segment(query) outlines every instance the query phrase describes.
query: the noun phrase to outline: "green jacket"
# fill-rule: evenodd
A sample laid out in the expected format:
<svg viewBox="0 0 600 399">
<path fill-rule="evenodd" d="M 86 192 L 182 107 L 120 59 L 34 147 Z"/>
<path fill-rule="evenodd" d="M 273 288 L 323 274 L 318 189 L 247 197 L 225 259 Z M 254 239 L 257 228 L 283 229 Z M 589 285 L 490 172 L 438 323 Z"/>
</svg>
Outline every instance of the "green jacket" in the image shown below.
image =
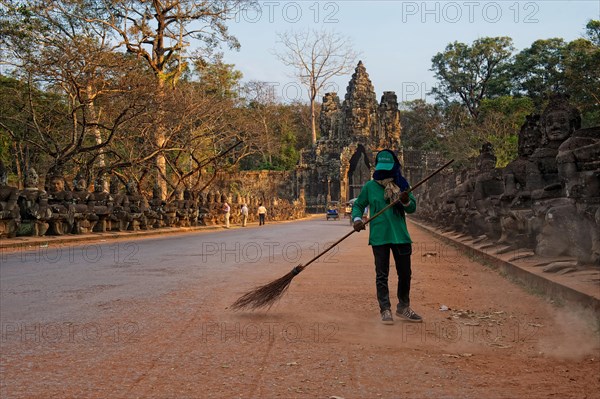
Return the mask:
<svg viewBox="0 0 600 399">
<path fill-rule="evenodd" d="M 369 223 L 369 245 L 400 244 L 413 243 L 408 232 L 405 219 L 402 215 L 395 214 L 393 208 L 389 209 Z M 353 204 L 352 215 L 353 220 L 358 217 L 362 217 L 364 210 L 368 205 L 371 217 L 389 204 L 384 198 L 384 188 L 374 180 L 369 180 L 363 187 L 358 197 Z M 414 213 L 416 209 L 416 200 L 412 193 L 409 192 L 410 204 L 404 207 L 405 213 Z"/>
</svg>

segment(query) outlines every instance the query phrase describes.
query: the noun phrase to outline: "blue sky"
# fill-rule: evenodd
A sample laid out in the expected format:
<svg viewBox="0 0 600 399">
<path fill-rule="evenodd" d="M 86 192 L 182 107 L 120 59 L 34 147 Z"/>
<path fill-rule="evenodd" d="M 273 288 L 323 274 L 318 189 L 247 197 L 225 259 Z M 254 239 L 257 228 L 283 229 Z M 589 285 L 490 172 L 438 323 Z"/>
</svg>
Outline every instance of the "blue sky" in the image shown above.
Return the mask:
<svg viewBox="0 0 600 399">
<path fill-rule="evenodd" d="M 238 38 L 242 46 L 239 52 L 225 51 L 225 61 L 234 64 L 244 75 L 243 81 L 256 80 L 272 82 L 277 94 L 283 99 L 304 99 L 308 96 L 305 90 L 301 93 L 298 85 L 290 75 L 293 71 L 279 62 L 272 53 L 277 47 L 277 32 L 310 28 L 331 30 L 351 38 L 355 49 L 360 52 L 379 99 L 383 91 L 396 91 L 399 101 L 423 98 L 435 83 L 430 67 L 432 56 L 443 50 L 448 43 L 455 41 L 470 43 L 478 37 L 493 36 L 511 36 L 517 51 L 527 47 L 535 40 L 557 37 L 570 41 L 583 35 L 585 25 L 589 19 L 600 19 L 600 0 L 570 1 L 469 1 L 261 1 L 261 12 L 248 11 L 239 13 L 237 19 L 228 23 L 230 32 Z M 338 94 L 343 98 L 350 75 L 335 79 L 331 87 L 338 88 Z"/>
</svg>

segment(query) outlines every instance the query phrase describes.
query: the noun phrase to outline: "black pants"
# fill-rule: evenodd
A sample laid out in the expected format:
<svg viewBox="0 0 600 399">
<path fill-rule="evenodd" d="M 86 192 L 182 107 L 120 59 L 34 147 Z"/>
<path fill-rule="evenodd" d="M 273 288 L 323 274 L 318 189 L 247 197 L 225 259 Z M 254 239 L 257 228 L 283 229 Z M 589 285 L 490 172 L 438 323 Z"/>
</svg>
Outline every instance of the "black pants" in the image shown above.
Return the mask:
<svg viewBox="0 0 600 399">
<path fill-rule="evenodd" d="M 259 225 L 264 225 L 265 223 L 265 214 L 259 214 Z"/>
<path fill-rule="evenodd" d="M 379 303 L 380 311 L 391 309 L 391 305 L 389 297 L 388 279 L 390 264 L 390 250 L 394 257 L 398 279 L 398 287 L 397 294 L 399 302 L 398 309 L 406 307 L 410 305 L 410 301 L 411 261 L 412 248 L 411 244 L 385 244 L 387 245 L 372 246 L 375 262 L 377 297 Z"/>
</svg>

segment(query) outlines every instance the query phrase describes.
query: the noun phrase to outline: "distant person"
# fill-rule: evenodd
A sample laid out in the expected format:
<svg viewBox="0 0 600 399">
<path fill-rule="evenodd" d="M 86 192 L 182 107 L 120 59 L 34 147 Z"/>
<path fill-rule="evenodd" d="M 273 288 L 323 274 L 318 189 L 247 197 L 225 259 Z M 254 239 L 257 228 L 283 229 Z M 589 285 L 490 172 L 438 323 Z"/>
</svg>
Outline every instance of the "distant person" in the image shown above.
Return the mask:
<svg viewBox="0 0 600 399">
<path fill-rule="evenodd" d="M 265 218 L 267 211 L 265 207 L 260 203 L 258 208 L 259 224 L 260 225 L 264 225 L 265 223 Z"/>
<path fill-rule="evenodd" d="M 225 222 L 225 226 L 226 228 L 230 228 L 230 213 L 231 209 L 228 203 L 224 201 L 223 205 L 222 210 L 224 214 Z"/>
<path fill-rule="evenodd" d="M 354 231 L 358 231 L 366 229 L 362 218 L 365 207 L 370 206 L 371 217 L 391 203 L 400 198 L 399 203 L 379 216 L 370 223 L 369 236 L 369 243 L 372 247 L 375 264 L 377 297 L 381 315 L 381 319 L 384 324 L 393 324 L 389 295 L 388 280 L 390 261 L 390 251 L 393 255 L 398 277 L 398 302 L 395 315 L 406 321 L 421 322 L 422 318 L 411 309 L 410 301 L 411 266 L 412 242 L 406 224 L 405 213 L 413 213 L 416 209 L 416 201 L 413 195 L 406 191 L 411 187 L 401 173 L 401 166 L 398 159 L 393 151 L 386 149 L 379 152 L 376 157 L 376 164 L 373 178 L 364 185 L 353 205 L 352 215 Z"/>
<path fill-rule="evenodd" d="M 245 203 L 244 203 L 241 208 L 240 213 L 242 217 L 242 227 L 246 227 L 247 223 L 248 215 L 248 208 Z"/>
</svg>

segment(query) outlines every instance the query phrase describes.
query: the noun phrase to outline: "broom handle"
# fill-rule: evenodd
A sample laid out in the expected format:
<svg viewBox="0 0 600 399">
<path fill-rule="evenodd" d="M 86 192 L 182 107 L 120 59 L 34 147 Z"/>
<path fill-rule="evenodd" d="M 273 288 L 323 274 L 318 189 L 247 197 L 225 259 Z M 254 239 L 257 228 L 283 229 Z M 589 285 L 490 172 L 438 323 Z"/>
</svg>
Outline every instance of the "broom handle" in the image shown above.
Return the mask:
<svg viewBox="0 0 600 399">
<path fill-rule="evenodd" d="M 334 247 L 347 238 L 352 234 L 356 232 L 355 230 L 351 230 L 351 231 L 335 242 L 328 247 L 312 259 L 302 266 L 302 270 L 318 259 Z M 442 170 L 451 164 L 454 160 L 454 158 L 442 166 L 423 179 L 408 190 L 407 192 L 411 192 L 427 181 Z M 366 225 L 392 207 L 398 203 L 400 200 L 400 198 L 388 205 L 371 217 L 367 219 L 364 223 Z"/>
</svg>

